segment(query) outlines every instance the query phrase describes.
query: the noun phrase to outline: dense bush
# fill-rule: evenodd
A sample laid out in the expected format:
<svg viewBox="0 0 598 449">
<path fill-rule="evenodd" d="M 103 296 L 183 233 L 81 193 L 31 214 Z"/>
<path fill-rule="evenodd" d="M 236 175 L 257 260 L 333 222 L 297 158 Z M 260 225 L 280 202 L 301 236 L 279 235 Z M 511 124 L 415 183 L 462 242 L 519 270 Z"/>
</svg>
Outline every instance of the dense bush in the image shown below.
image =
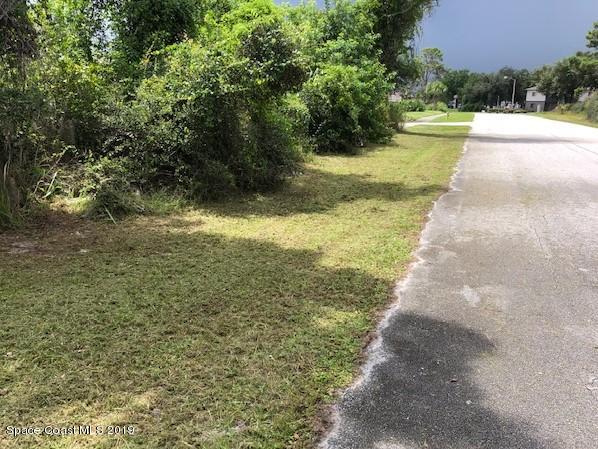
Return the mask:
<svg viewBox="0 0 598 449">
<path fill-rule="evenodd" d="M 91 161 L 84 165 L 84 175 L 80 193 L 92 199 L 88 214 L 92 216 L 107 216 L 112 219 L 118 216 L 126 215 L 130 213 L 139 213 L 144 211 L 142 204 L 134 197 L 129 180 L 130 168 L 126 159 L 108 158 L 103 157 L 96 161 Z"/>
<path fill-rule="evenodd" d="M 448 105 L 442 101 L 437 101 L 439 102 L 426 104 L 426 108 L 427 110 L 436 111 L 447 112 L 449 109 Z"/>
<path fill-rule="evenodd" d="M 478 112 L 482 111 L 486 107 L 484 103 L 478 102 L 479 103 L 465 102 L 467 103 L 463 103 L 460 109 L 463 111 L 468 112 Z"/>
<path fill-rule="evenodd" d="M 385 141 L 402 123 L 404 110 L 421 110 L 425 106 L 417 100 L 408 107 L 388 104 L 393 76 L 382 63 L 385 49 L 376 30 L 378 2 L 340 0 L 322 10 L 314 5 L 280 7 L 271 0 L 213 1 L 139 1 L 51 0 L 46 2 L 17 2 L 8 9 L 9 20 L 0 19 L 0 136 L 3 141 L 0 154 L 0 225 L 13 221 L 20 208 L 33 198 L 42 201 L 54 195 L 84 195 L 92 199 L 92 213 L 114 216 L 141 209 L 133 193 L 155 189 L 179 189 L 197 198 L 213 198 L 232 191 L 248 191 L 271 188 L 293 174 L 308 151 L 348 151 L 368 143 Z M 412 21 L 409 30 L 414 28 L 417 15 L 404 20 Z"/>
<path fill-rule="evenodd" d="M 406 112 L 422 112 L 426 110 L 426 104 L 422 100 L 414 99 L 408 99 L 404 100 L 400 100 L 399 104 L 402 110 Z"/>
<path fill-rule="evenodd" d="M 585 113 L 588 119 L 595 122 L 598 122 L 598 93 L 594 93 L 590 98 L 586 100 L 585 105 Z"/>
<path fill-rule="evenodd" d="M 349 152 L 356 146 L 361 146 L 369 140 L 375 141 L 388 136 L 387 122 L 388 112 L 387 98 L 388 86 L 387 81 L 375 67 L 360 67 L 344 65 L 328 65 L 321 68 L 305 85 L 300 95 L 310 111 L 310 135 L 314 138 L 317 150 L 323 152 Z"/>
<path fill-rule="evenodd" d="M 395 131 L 399 131 L 403 129 L 406 119 L 405 111 L 402 108 L 399 103 L 395 102 L 391 102 L 389 105 L 389 127 L 395 130 Z"/>
<path fill-rule="evenodd" d="M 299 128 L 293 124 L 297 111 L 290 104 L 285 94 L 299 87 L 304 77 L 304 72 L 292 40 L 285 31 L 275 9 L 270 7 L 265 14 L 252 21 L 239 19 L 247 10 L 241 9 L 224 16 L 225 24 L 219 33 L 227 31 L 229 38 L 206 43 L 188 42 L 171 47 L 163 52 L 164 59 L 162 72 L 142 81 L 132 102 L 123 106 L 123 112 L 116 116 L 112 134 L 117 137 L 108 141 L 108 155 L 131 158 L 133 176 L 141 186 L 176 185 L 200 198 L 214 197 L 232 190 L 250 190 L 272 187 L 293 172 L 302 154 L 304 140 Z M 269 2 L 260 1 L 256 5 L 268 7 Z"/>
</svg>

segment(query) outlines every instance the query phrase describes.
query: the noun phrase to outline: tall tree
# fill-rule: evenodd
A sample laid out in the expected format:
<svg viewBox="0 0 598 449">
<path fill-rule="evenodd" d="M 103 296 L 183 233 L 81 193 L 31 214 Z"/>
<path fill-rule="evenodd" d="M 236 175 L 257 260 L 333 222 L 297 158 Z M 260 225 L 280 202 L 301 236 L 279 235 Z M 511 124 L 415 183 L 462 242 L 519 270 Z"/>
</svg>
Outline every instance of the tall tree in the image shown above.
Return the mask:
<svg viewBox="0 0 598 449">
<path fill-rule="evenodd" d="M 381 52 L 381 62 L 391 71 L 395 72 L 398 79 L 408 76 L 413 73 L 413 66 L 410 61 L 413 55 L 413 48 L 412 41 L 418 32 L 421 20 L 438 4 L 438 0 L 362 0 L 374 17 L 374 31 L 378 35 L 377 44 Z"/>
<path fill-rule="evenodd" d="M 117 70 L 121 76 L 135 78 L 138 68 L 138 64 L 147 54 L 161 49 L 168 45 L 183 41 L 186 37 L 192 37 L 196 34 L 197 28 L 196 21 L 199 3 L 194 0 L 112 0 L 113 16 L 114 27 L 116 31 L 116 52 Z"/>
<path fill-rule="evenodd" d="M 594 22 L 593 27 L 587 34 L 586 38 L 587 40 L 587 47 L 591 49 L 598 50 L 598 22 Z"/>
<path fill-rule="evenodd" d="M 421 62 L 422 70 L 422 88 L 425 90 L 430 82 L 443 76 L 446 70 L 443 61 L 443 54 L 441 50 L 437 48 L 426 48 L 423 49 L 419 58 Z"/>
<path fill-rule="evenodd" d="M 26 0 L 0 0 L 0 56 L 10 56 L 18 58 L 31 57 L 36 51 L 35 32 L 28 15 L 28 6 Z"/>
</svg>

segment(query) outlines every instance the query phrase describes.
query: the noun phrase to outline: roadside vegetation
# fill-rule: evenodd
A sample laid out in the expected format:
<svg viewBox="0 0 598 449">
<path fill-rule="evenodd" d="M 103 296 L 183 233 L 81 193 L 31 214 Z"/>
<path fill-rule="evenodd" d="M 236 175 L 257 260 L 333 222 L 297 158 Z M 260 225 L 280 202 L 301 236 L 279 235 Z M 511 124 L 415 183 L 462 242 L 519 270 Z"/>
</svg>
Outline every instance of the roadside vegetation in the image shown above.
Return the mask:
<svg viewBox="0 0 598 449">
<path fill-rule="evenodd" d="M 277 5 L 271 0 L 181 1 L 159 0 L 51 0 L 40 2 L 13 0 L 0 4 L 0 226 L 14 226 L 34 208 L 58 197 L 89 199 L 89 215 L 111 219 L 144 211 L 138 196 L 162 190 L 184 195 L 190 200 L 210 200 L 240 193 L 271 190 L 302 171 L 301 165 L 314 152 L 350 153 L 367 144 L 387 142 L 402 121 L 402 112 L 389 104 L 388 96 L 396 83 L 411 76 L 409 44 L 422 17 L 437 3 L 433 0 L 412 0 L 407 12 L 396 1 L 364 0 L 339 0 L 320 10 L 313 2 L 294 7 Z"/>
<path fill-rule="evenodd" d="M 20 424 L 131 424 L 138 428 L 133 437 L 29 437 L 15 440 L 2 433 L 0 447 L 11 449 L 26 447 L 94 447 L 309 448 L 316 434 L 319 410 L 334 399 L 334 391 L 350 383 L 364 340 L 389 298 L 393 281 L 406 270 L 431 204 L 446 189 L 469 128 L 418 126 L 394 137 L 388 144 L 367 147 L 355 155 L 315 155 L 299 175 L 275 192 L 249 194 L 192 207 L 181 204 L 165 216 L 132 216 L 116 224 L 78 219 L 57 209 L 47 222 L 0 235 L 0 295 L 4 303 L 0 321 L 0 353 L 3 359 L 0 375 L 0 422 Z"/>
<path fill-rule="evenodd" d="M 593 127 L 598 127 L 598 120 L 590 120 L 584 113 L 569 111 L 562 112 L 557 110 L 557 111 L 544 112 L 540 113 L 533 113 L 532 115 L 538 116 L 544 118 L 571 123 Z"/>
</svg>

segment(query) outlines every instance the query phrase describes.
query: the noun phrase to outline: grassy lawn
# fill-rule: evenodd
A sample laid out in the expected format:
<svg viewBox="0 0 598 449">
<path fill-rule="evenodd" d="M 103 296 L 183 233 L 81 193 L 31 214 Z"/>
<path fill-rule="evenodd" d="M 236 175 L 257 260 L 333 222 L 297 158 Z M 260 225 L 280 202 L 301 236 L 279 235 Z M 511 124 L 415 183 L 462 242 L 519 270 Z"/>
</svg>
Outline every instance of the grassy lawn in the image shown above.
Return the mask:
<svg viewBox="0 0 598 449">
<path fill-rule="evenodd" d="M 407 112 L 406 115 L 407 121 L 414 121 L 423 118 L 436 115 L 442 114 L 442 112 L 440 111 L 426 110 L 427 111 L 413 112 Z"/>
<path fill-rule="evenodd" d="M 435 119 L 434 122 L 472 122 L 475 114 L 472 112 L 449 112 L 446 116 Z"/>
<path fill-rule="evenodd" d="M 572 112 L 560 112 L 553 111 L 549 112 L 535 113 L 530 114 L 533 115 L 544 118 L 572 123 L 598 128 L 598 123 L 590 121 L 584 114 Z"/>
<path fill-rule="evenodd" d="M 389 299 L 389 288 L 406 271 L 428 209 L 446 187 L 469 128 L 420 126 L 396 136 L 391 144 L 369 149 L 359 156 L 318 156 L 289 185 L 272 194 L 249 196 L 214 205 L 180 210 L 164 216 L 134 217 L 114 224 L 93 222 L 57 212 L 43 225 L 0 235 L 0 294 L 3 312 L 0 316 L 0 423 L 7 425 L 135 425 L 136 435 L 123 437 L 103 436 L 27 437 L 16 441 L 1 432 L 1 448 L 191 448 L 307 448 L 313 443 L 321 407 L 335 399 L 335 391 L 352 380 L 365 337 Z"/>
</svg>

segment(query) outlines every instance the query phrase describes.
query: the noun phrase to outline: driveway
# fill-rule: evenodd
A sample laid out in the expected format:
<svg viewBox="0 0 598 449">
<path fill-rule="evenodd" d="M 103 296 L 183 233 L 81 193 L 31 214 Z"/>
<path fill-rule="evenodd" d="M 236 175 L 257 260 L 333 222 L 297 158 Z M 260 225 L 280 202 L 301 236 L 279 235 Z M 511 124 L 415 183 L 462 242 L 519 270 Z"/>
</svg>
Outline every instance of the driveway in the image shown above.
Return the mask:
<svg viewBox="0 0 598 449">
<path fill-rule="evenodd" d="M 417 261 L 409 275 L 397 288 L 398 301 L 380 325 L 379 338 L 370 346 L 362 377 L 342 396 L 335 412 L 333 429 L 321 446 L 330 449 L 598 449 L 598 130 L 529 116 L 477 114 L 452 190 L 438 201 L 423 235 Z"/>
</svg>

